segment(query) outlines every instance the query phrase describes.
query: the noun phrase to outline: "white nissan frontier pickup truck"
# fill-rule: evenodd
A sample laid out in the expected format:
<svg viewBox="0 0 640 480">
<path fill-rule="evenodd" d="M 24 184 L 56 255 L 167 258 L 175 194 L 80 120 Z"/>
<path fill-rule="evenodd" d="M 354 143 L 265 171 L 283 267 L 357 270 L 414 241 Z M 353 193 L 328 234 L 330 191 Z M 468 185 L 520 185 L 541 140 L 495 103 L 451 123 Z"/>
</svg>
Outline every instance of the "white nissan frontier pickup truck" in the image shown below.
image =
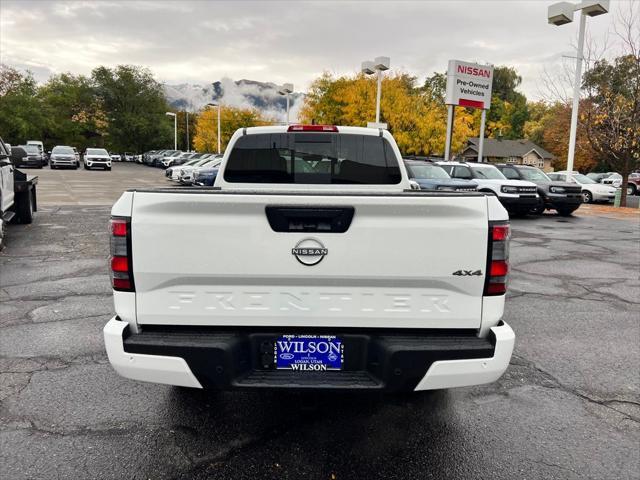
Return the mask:
<svg viewBox="0 0 640 480">
<path fill-rule="evenodd" d="M 221 389 L 339 389 L 405 391 L 439 389 L 487 383 L 497 380 L 508 366 L 514 344 L 514 331 L 502 320 L 507 282 L 510 231 L 507 213 L 495 196 L 476 192 L 432 192 L 413 190 L 396 144 L 389 131 L 367 128 L 318 125 L 250 127 L 235 132 L 225 153 L 213 187 L 137 189 L 126 191 L 111 209 L 111 267 L 116 315 L 104 327 L 104 339 L 110 363 L 119 374 L 130 379 L 187 387 Z"/>
</svg>

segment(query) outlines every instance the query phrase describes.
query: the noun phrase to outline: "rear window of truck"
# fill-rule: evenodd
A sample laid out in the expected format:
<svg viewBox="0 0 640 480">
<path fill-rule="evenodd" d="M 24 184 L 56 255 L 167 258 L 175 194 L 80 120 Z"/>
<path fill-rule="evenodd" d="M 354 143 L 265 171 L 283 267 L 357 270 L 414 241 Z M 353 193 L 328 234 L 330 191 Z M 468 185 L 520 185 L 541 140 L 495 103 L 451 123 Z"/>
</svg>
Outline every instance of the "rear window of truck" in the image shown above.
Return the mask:
<svg viewBox="0 0 640 480">
<path fill-rule="evenodd" d="M 394 152 L 389 144 L 384 138 L 377 136 L 314 132 L 305 133 L 258 134 L 241 136 L 234 145 L 225 169 L 224 180 L 231 183 L 316 184 L 398 184 L 401 180 L 400 170 Z"/>
</svg>

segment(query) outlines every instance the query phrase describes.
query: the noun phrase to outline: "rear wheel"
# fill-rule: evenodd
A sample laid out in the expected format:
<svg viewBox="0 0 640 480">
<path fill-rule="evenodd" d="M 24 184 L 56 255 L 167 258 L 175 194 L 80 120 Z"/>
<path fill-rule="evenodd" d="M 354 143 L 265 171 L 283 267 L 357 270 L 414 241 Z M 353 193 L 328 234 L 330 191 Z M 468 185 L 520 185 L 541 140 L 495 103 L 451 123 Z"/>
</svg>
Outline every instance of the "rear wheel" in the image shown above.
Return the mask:
<svg viewBox="0 0 640 480">
<path fill-rule="evenodd" d="M 592 193 L 586 190 L 584 190 L 582 191 L 583 203 L 592 203 L 593 201 L 593 197 Z"/>
<path fill-rule="evenodd" d="M 630 196 L 636 195 L 637 187 L 633 184 L 628 184 L 627 189 L 627 195 Z"/>
<path fill-rule="evenodd" d="M 30 190 L 16 194 L 15 199 L 16 207 L 15 205 L 16 219 L 16 223 L 23 224 L 28 224 L 32 223 L 34 214 L 34 207 L 32 199 L 32 194 Z"/>
</svg>

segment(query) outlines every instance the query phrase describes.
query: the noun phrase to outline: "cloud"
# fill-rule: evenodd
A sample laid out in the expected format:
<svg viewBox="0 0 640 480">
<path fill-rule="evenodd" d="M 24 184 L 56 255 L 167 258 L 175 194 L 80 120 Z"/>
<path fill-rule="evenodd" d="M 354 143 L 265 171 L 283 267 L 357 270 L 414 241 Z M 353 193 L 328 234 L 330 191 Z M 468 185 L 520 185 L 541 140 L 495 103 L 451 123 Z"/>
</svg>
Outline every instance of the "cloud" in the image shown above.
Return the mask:
<svg viewBox="0 0 640 480">
<path fill-rule="evenodd" d="M 528 95 L 535 96 L 536 85 L 551 52 L 569 51 L 577 31 L 575 23 L 558 28 L 546 24 L 546 2 L 467 1 L 391 2 L 366 1 L 354 2 L 284 2 L 124 1 L 66 2 L 2 0 L 0 11 L 0 61 L 20 65 L 38 65 L 42 71 L 88 73 L 98 65 L 138 64 L 150 67 L 160 80 L 169 83 L 188 82 L 205 85 L 222 78 L 247 78 L 278 83 L 293 82 L 298 90 L 304 90 L 314 78 L 326 70 L 339 74 L 356 73 L 361 61 L 380 55 L 390 55 L 393 67 L 423 78 L 435 71 L 445 71 L 448 59 L 454 58 L 504 65 L 524 65 L 522 90 Z M 588 19 L 592 38 L 600 38 L 609 27 L 614 14 Z"/>
<path fill-rule="evenodd" d="M 237 81 L 226 77 L 214 84 L 206 86 L 186 83 L 173 85 L 165 84 L 165 92 L 170 103 L 175 107 L 193 112 L 202 109 L 207 103 L 214 102 L 227 106 L 249 109 L 256 108 L 260 110 L 265 117 L 281 122 L 286 121 L 286 98 L 278 93 L 278 84 L 258 82 L 243 79 Z M 303 102 L 303 95 L 298 92 L 290 95 L 290 121 L 296 121 Z"/>
</svg>

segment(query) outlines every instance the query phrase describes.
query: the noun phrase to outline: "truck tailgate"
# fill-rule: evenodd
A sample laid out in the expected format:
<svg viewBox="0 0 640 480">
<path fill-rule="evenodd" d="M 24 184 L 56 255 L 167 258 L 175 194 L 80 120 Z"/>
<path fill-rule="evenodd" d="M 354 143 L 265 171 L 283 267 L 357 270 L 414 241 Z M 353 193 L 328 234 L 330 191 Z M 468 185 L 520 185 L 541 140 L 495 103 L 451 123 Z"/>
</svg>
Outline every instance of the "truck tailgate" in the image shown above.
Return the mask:
<svg viewBox="0 0 640 480">
<path fill-rule="evenodd" d="M 267 326 L 364 327 L 429 328 L 478 328 L 480 324 L 488 238 L 487 200 L 483 195 L 433 196 L 416 194 L 382 195 L 283 194 L 176 191 L 139 191 L 134 193 L 131 220 L 133 270 L 136 292 L 136 311 L 138 324 Z M 292 231 L 278 232 L 273 230 L 266 215 L 266 206 L 299 208 L 354 207 L 353 219 L 345 233 Z M 327 251 L 319 263 L 308 267 L 291 252 L 303 240 L 302 246 L 322 245 Z M 462 270 L 473 274 L 453 274 Z"/>
</svg>

